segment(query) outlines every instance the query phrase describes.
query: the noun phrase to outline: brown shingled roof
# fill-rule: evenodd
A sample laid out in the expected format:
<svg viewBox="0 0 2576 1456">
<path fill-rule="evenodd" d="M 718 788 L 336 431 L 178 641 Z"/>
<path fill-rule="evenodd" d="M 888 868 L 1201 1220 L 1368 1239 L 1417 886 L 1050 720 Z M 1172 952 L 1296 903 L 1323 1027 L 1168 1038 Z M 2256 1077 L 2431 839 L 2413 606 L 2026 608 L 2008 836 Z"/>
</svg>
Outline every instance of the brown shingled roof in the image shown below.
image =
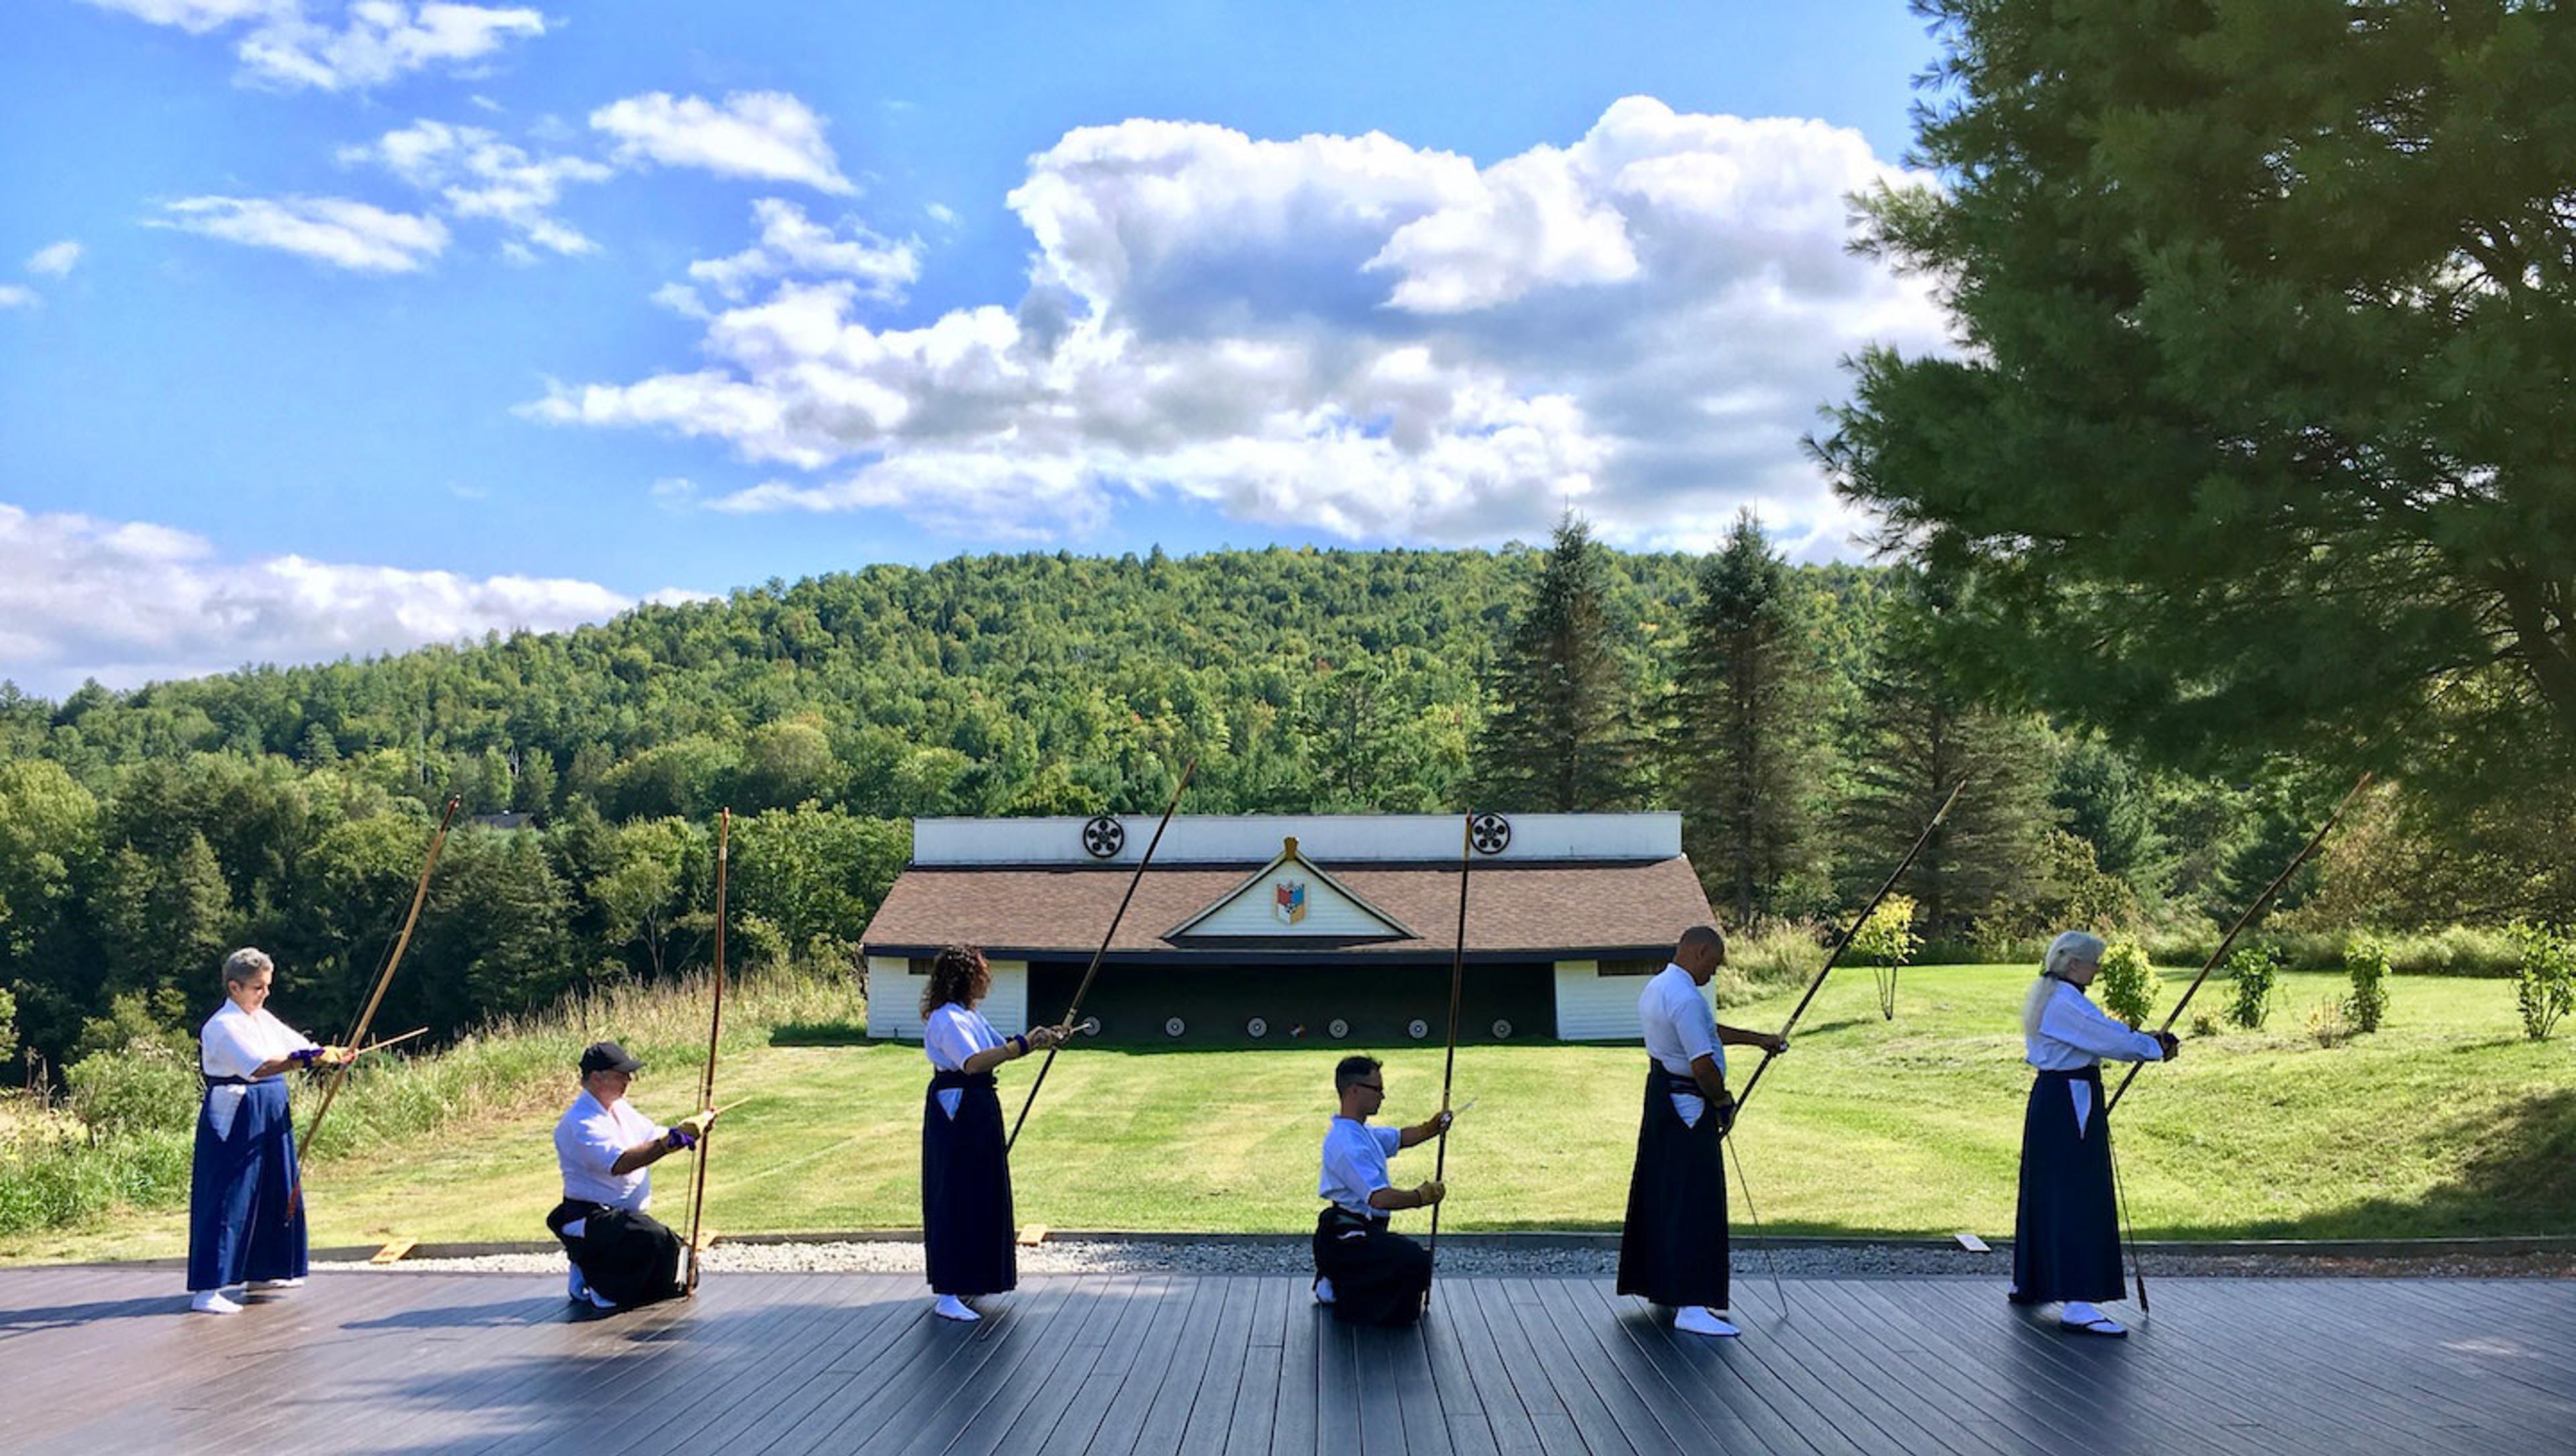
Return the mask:
<svg viewBox="0 0 2576 1456">
<path fill-rule="evenodd" d="M 1708 902 L 1686 857 L 1640 862 L 1479 865 L 1469 891 L 1467 946 L 1471 954 L 1547 953 L 1556 956 L 1669 947 L 1683 928 L 1712 919 Z M 889 954 L 953 943 L 977 944 L 994 953 L 1075 953 L 1087 956 L 1098 947 L 1133 871 L 1124 866 L 932 867 L 908 868 L 893 885 L 863 935 L 870 954 Z M 1321 943 L 1293 936 L 1265 937 L 1256 943 L 1289 951 L 1305 946 L 1339 955 L 1450 953 L 1457 912 L 1458 869 L 1455 865 L 1333 865 L 1332 877 L 1393 917 L 1428 934 L 1406 939 Z M 1186 950 L 1192 942 L 1164 940 L 1165 934 L 1238 887 L 1259 863 L 1148 868 L 1110 950 L 1131 955 Z"/>
</svg>

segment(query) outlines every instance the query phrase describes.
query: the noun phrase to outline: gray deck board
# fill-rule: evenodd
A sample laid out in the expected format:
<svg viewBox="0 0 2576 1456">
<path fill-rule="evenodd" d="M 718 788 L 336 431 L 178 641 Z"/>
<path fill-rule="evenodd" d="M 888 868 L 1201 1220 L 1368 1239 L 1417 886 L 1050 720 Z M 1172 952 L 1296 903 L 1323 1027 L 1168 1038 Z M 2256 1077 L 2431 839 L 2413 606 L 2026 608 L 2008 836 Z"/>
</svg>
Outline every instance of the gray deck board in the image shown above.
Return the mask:
<svg viewBox="0 0 2576 1456">
<path fill-rule="evenodd" d="M 932 1319 L 918 1281 L 888 1275 L 711 1275 L 695 1301 L 587 1319 L 543 1276 L 334 1272 L 229 1319 L 188 1315 L 170 1270 L 116 1267 L 0 1269 L 0 1378 L 14 1394 L 2 1444 L 14 1451 L 224 1451 L 285 1446 L 302 1452 L 853 1451 L 895 1456 L 1646 1456 L 1708 1449 L 1964 1456 L 2197 1451 L 2329 1456 L 2372 1450 L 2576 1452 L 2576 1393 L 2564 1356 L 2576 1343 L 2576 1281 L 2155 1279 L 2156 1313 L 2126 1342 L 2073 1338 L 2004 1303 L 1992 1282 L 1943 1279 L 1745 1281 L 1739 1341 L 1701 1341 L 1600 1280 L 1447 1275 L 1421 1327 L 1354 1330 L 1311 1304 L 1304 1279 L 1145 1273 L 1033 1277 L 970 1328 Z"/>
</svg>

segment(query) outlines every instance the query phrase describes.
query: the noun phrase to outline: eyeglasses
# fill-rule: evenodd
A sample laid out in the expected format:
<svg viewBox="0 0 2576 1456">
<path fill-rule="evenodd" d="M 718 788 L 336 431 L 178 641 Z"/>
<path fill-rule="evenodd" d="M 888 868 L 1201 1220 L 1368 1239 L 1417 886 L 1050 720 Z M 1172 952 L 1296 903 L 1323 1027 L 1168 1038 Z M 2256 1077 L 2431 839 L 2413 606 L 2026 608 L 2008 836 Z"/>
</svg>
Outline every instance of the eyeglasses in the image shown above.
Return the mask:
<svg viewBox="0 0 2576 1456">
<path fill-rule="evenodd" d="M 1367 1082 L 1353 1084 L 1356 1088 L 1381 1092 L 1385 1091 L 1383 1081 L 1379 1082 Z"/>
</svg>

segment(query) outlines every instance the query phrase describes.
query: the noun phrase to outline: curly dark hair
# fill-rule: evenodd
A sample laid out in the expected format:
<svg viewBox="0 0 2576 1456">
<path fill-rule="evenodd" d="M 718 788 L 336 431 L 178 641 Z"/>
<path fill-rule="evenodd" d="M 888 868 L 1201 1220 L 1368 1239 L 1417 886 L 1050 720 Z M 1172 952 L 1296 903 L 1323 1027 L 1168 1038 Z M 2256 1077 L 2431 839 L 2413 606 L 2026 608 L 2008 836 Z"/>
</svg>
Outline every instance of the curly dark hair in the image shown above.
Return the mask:
<svg viewBox="0 0 2576 1456">
<path fill-rule="evenodd" d="M 925 1017 L 939 1006 L 952 1002 L 969 1007 L 989 991 L 991 977 L 985 958 L 980 948 L 966 945 L 948 945 L 934 958 L 920 1004 L 920 1012 Z"/>
</svg>

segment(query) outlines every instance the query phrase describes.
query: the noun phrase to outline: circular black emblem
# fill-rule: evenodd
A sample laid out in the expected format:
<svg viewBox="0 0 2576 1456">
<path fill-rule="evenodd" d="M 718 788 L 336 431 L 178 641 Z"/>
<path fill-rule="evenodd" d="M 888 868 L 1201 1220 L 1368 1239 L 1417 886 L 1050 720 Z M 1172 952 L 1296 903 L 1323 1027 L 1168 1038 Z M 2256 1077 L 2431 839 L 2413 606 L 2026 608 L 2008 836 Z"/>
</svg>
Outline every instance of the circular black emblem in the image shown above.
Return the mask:
<svg viewBox="0 0 2576 1456">
<path fill-rule="evenodd" d="M 1083 847 L 1092 857 L 1105 860 L 1114 859 L 1122 852 L 1125 842 L 1125 834 L 1122 823 L 1112 815 L 1100 814 L 1087 821 L 1082 830 Z"/>
<path fill-rule="evenodd" d="M 1474 815 L 1470 823 L 1470 842 L 1477 853 L 1489 856 L 1499 854 L 1509 845 L 1511 838 L 1511 826 L 1505 817 L 1497 813 L 1485 812 Z"/>
</svg>

